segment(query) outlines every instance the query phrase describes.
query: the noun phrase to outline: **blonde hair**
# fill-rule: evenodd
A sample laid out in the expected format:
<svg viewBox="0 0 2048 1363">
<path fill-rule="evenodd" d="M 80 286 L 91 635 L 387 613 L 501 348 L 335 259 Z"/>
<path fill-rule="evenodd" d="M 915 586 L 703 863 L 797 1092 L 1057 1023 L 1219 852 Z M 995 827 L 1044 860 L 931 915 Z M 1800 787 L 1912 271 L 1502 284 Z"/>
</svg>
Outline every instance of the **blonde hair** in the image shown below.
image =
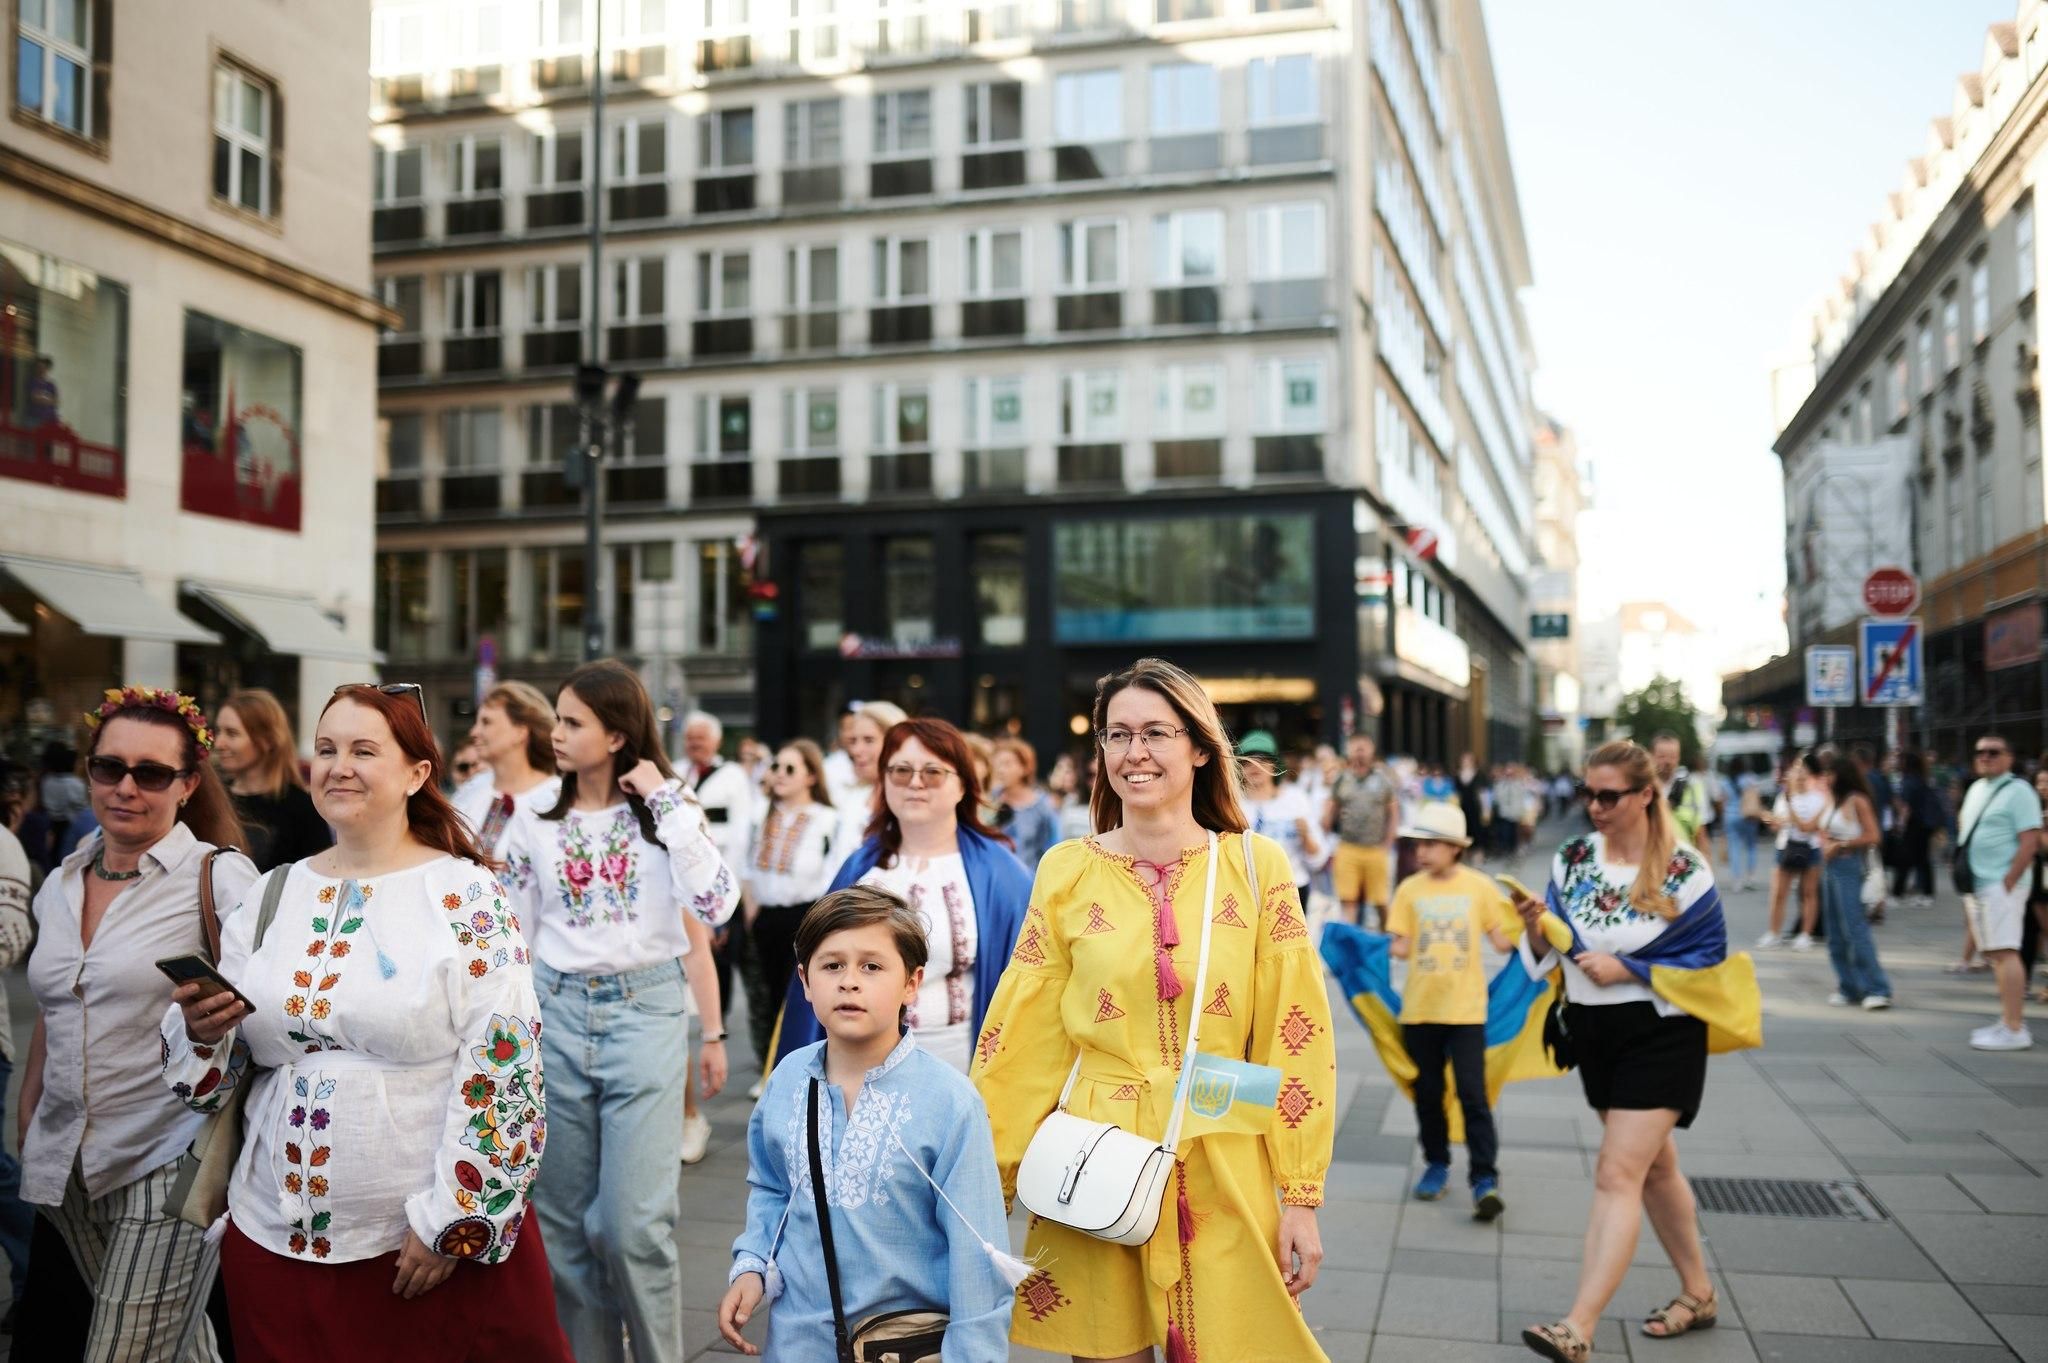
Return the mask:
<svg viewBox="0 0 2048 1363">
<path fill-rule="evenodd" d="M 497 683 L 484 696 L 478 707 L 495 705 L 502 709 L 509 724 L 525 729 L 527 762 L 534 770 L 551 774 L 557 769 L 552 744 L 552 731 L 556 723 L 555 710 L 545 695 L 535 687 L 522 681 L 508 680 Z"/>
<path fill-rule="evenodd" d="M 1638 912 L 1670 919 L 1678 916 L 1677 901 L 1663 890 L 1667 868 L 1679 841 L 1676 822 L 1658 783 L 1653 759 L 1649 751 L 1631 740 L 1619 740 L 1602 745 L 1587 757 L 1585 770 L 1607 766 L 1623 773 L 1632 791 L 1647 789 L 1652 797 L 1645 809 L 1647 830 L 1636 879 L 1629 893 L 1629 905 Z"/>
<path fill-rule="evenodd" d="M 272 797 L 280 796 L 293 787 L 303 788 L 294 739 L 286 712 L 276 696 L 267 690 L 250 688 L 232 692 L 216 710 L 216 720 L 221 710 L 233 709 L 257 754 L 248 774 L 242 781 L 249 793 Z"/>
<path fill-rule="evenodd" d="M 851 712 L 854 717 L 867 719 L 877 725 L 881 737 L 885 738 L 891 729 L 908 718 L 907 713 L 900 707 L 891 702 L 875 700 L 863 702 L 859 709 Z"/>
<path fill-rule="evenodd" d="M 1219 833 L 1239 833 L 1249 826 L 1242 807 L 1241 781 L 1233 750 L 1212 699 L 1192 675 L 1162 658 L 1143 658 L 1124 670 L 1100 678 L 1091 715 L 1101 776 L 1093 784 L 1090 799 L 1091 820 L 1097 833 L 1106 833 L 1122 824 L 1122 801 L 1107 778 L 1108 760 L 1099 736 L 1107 724 L 1107 705 L 1117 693 L 1135 686 L 1161 696 L 1175 712 L 1194 747 L 1209 758 L 1206 764 L 1195 768 L 1191 812 L 1201 828 Z"/>
</svg>

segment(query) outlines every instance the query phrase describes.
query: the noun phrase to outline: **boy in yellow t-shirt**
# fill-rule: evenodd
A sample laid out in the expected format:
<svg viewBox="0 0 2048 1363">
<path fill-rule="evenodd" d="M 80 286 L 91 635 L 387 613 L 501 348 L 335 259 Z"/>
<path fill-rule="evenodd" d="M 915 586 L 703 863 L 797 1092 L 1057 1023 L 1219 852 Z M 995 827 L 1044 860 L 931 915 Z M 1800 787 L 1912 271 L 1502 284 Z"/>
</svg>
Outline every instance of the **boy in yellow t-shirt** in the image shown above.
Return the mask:
<svg viewBox="0 0 2048 1363">
<path fill-rule="evenodd" d="M 1399 835 L 1414 841 L 1420 870 L 1400 883 L 1385 921 L 1393 955 L 1410 961 L 1400 1018 L 1406 1048 L 1419 1069 L 1413 1092 L 1426 1168 L 1415 1188 L 1416 1198 L 1433 1201 L 1445 1195 L 1449 1174 L 1449 1131 L 1444 1103 L 1445 1069 L 1449 1063 L 1463 1114 L 1475 1219 L 1492 1222 L 1504 1210 L 1496 1170 L 1497 1139 L 1485 1085 L 1485 1022 L 1489 1000 L 1482 940 L 1504 953 L 1519 922 L 1510 902 L 1488 877 L 1460 863 L 1469 841 L 1463 811 L 1454 804 L 1424 805 Z"/>
</svg>

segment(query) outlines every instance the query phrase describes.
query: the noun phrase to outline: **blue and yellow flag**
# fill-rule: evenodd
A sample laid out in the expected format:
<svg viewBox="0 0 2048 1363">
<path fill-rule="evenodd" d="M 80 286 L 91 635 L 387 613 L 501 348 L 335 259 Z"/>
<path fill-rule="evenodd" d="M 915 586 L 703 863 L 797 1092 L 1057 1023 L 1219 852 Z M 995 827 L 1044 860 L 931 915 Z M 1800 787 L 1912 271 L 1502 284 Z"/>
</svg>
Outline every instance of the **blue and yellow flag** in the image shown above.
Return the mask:
<svg viewBox="0 0 2048 1363">
<path fill-rule="evenodd" d="M 1399 1019 L 1403 1001 L 1392 983 L 1390 937 L 1341 922 L 1330 922 L 1324 929 L 1320 951 L 1373 1041 L 1379 1057 L 1404 1094 L 1412 1098 L 1417 1069 L 1404 1044 Z M 1565 1073 L 1552 1063 L 1542 1044 L 1543 1020 L 1558 986 L 1555 974 L 1533 978 L 1513 959 L 1488 983 L 1485 1070 L 1489 1103 L 1497 1103 L 1504 1084 L 1525 1079 L 1553 1077 Z M 1463 1141 L 1462 1113 L 1455 1099 L 1455 1085 L 1447 1078 L 1444 1090 L 1452 1140 Z"/>
<path fill-rule="evenodd" d="M 1265 1135 L 1272 1129 L 1282 1075 L 1280 1069 L 1198 1052 L 1193 1066 L 1181 1136 L 1186 1141 L 1205 1135 L 1226 1133 Z"/>
<path fill-rule="evenodd" d="M 1745 952 L 1728 953 L 1725 918 L 1718 891 L 1712 887 L 1647 945 L 1617 958 L 1661 999 L 1708 1024 L 1710 1054 L 1762 1047 L 1763 1043 L 1761 996 L 1751 956 Z M 1540 930 L 1556 951 L 1575 956 L 1586 949 L 1562 908 L 1555 885 L 1546 889 L 1547 912 L 1540 921 Z"/>
</svg>

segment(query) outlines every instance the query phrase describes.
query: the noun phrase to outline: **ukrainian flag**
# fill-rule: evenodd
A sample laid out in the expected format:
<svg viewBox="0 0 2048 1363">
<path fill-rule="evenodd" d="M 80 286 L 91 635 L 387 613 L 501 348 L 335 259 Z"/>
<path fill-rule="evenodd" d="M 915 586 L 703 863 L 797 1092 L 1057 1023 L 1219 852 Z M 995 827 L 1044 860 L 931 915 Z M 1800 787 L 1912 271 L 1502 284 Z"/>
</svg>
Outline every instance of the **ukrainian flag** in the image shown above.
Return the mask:
<svg viewBox="0 0 2048 1363">
<path fill-rule="evenodd" d="M 1198 1052 L 1187 1077 L 1188 1090 L 1181 1136 L 1183 1142 L 1211 1134 L 1267 1135 L 1273 1130 L 1282 1075 L 1279 1068 Z"/>
<path fill-rule="evenodd" d="M 1324 927 L 1320 952 L 1372 1039 L 1381 1060 L 1404 1094 L 1412 1100 L 1417 1067 L 1405 1048 L 1399 1020 L 1403 1000 L 1392 984 L 1390 937 L 1335 920 Z M 1532 979 L 1517 959 L 1512 959 L 1488 984 L 1485 1073 L 1489 1104 L 1497 1104 L 1505 1083 L 1528 1079 L 1554 1077 L 1563 1073 L 1550 1059 L 1542 1044 L 1543 1020 L 1559 985 L 1555 972 Z M 1445 1099 L 1452 1141 L 1463 1141 L 1462 1115 L 1447 1068 Z"/>
</svg>

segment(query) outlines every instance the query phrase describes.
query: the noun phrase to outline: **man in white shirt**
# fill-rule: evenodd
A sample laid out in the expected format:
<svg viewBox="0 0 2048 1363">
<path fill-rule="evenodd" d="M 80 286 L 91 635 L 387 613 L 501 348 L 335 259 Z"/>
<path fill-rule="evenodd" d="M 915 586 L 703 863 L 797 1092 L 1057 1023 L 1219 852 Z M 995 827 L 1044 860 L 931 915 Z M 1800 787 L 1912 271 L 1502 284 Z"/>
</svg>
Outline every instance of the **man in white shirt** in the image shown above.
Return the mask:
<svg viewBox="0 0 2048 1363">
<path fill-rule="evenodd" d="M 750 779 L 745 768 L 722 757 L 723 727 L 717 718 L 702 710 L 690 713 L 684 721 L 684 760 L 678 773 L 702 804 L 710 835 L 726 865 L 742 875 L 752 843 L 754 804 Z M 729 1009 L 735 965 L 750 997 L 763 987 L 745 936 L 745 914 L 737 913 L 713 935 L 713 955 L 722 1003 Z M 710 1135 L 710 1125 L 697 1109 L 694 1081 L 686 1089 L 686 1108 L 683 1132 L 683 1163 L 694 1163 L 703 1158 Z M 722 1019 L 701 1019 L 703 1026 L 722 1034 L 727 1029 Z"/>
</svg>

